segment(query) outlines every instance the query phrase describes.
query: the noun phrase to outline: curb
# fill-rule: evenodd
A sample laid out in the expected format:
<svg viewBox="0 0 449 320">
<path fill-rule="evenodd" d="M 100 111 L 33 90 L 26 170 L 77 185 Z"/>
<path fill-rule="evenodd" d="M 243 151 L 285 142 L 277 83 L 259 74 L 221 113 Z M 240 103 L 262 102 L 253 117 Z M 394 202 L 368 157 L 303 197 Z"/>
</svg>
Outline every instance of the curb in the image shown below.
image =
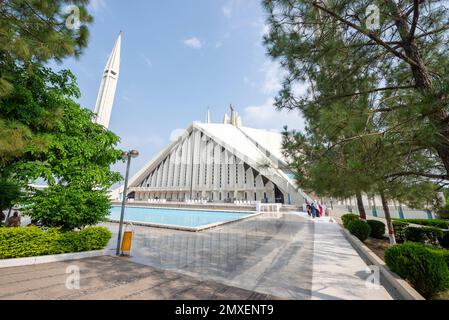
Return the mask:
<svg viewBox="0 0 449 320">
<path fill-rule="evenodd" d="M 0 269 L 7 268 L 25 266 L 57 262 L 73 260 L 102 256 L 109 254 L 110 249 L 106 249 L 102 250 L 90 251 L 85 252 L 75 253 L 69 253 L 53 255 L 20 258 L 0 260 Z"/>
<path fill-rule="evenodd" d="M 391 271 L 382 259 L 381 259 L 370 249 L 357 238 L 351 234 L 347 230 L 342 227 L 342 230 L 345 236 L 352 245 L 373 265 L 379 267 L 381 273 L 389 284 L 398 291 L 399 295 L 405 300 L 426 300 L 423 296 L 418 293 L 412 286 L 399 276 L 395 273 Z"/>
</svg>

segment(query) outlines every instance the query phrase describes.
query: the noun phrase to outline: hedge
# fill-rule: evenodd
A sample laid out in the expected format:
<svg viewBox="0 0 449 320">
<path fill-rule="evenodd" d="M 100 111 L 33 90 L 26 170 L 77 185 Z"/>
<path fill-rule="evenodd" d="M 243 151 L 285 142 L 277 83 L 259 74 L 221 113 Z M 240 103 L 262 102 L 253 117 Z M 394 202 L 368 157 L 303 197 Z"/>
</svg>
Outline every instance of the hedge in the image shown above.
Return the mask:
<svg viewBox="0 0 449 320">
<path fill-rule="evenodd" d="M 350 233 L 357 237 L 360 241 L 364 242 L 369 236 L 371 232 L 371 228 L 367 222 L 362 220 L 353 220 L 355 221 L 350 221 L 348 224 L 348 229 Z"/>
<path fill-rule="evenodd" d="M 439 244 L 444 248 L 447 249 L 449 249 L 449 231 L 443 231 L 443 232 L 442 236 L 438 239 Z"/>
<path fill-rule="evenodd" d="M 95 250 L 101 249 L 105 247 L 113 234 L 107 228 L 101 227 L 89 227 L 80 231 L 62 232 L 56 228 L 42 229 L 34 226 L 32 227 L 6 228 L 0 228 L 0 259 L 4 259 L 26 257 L 47 255 Z"/>
<path fill-rule="evenodd" d="M 348 227 L 349 222 L 358 220 L 360 219 L 359 215 L 354 214 L 350 213 L 348 213 L 343 215 L 342 214 L 341 219 L 343 223 L 343 225 L 345 228 L 349 228 Z"/>
<path fill-rule="evenodd" d="M 395 233 L 396 240 L 398 243 L 402 243 L 405 242 L 406 237 L 405 236 L 405 231 L 409 224 L 400 220 L 393 220 L 392 222 L 394 231 Z"/>
<path fill-rule="evenodd" d="M 443 232 L 441 229 L 433 227 L 418 227 L 408 226 L 405 230 L 404 234 L 405 236 L 405 240 L 408 241 L 426 244 L 430 244 L 438 247 L 439 242 L 438 239 L 443 237 Z"/>
<path fill-rule="evenodd" d="M 396 221 L 400 221 L 411 224 L 416 224 L 418 225 L 429 226 L 444 229 L 448 229 L 449 227 L 449 220 L 439 219 L 402 219 L 400 220 L 394 220 Z"/>
<path fill-rule="evenodd" d="M 370 236 L 377 239 L 383 239 L 385 234 L 386 228 L 385 224 L 383 222 L 376 220 L 368 220 L 367 222 L 371 228 L 371 231 Z"/>
<path fill-rule="evenodd" d="M 406 242 L 408 243 L 396 245 L 390 248 L 385 251 L 385 261 L 389 268 L 403 278 L 409 281 L 415 288 L 419 292 L 426 298 L 430 298 L 440 292 L 449 289 L 449 269 L 443 253 L 440 253 L 422 244 Z"/>
</svg>

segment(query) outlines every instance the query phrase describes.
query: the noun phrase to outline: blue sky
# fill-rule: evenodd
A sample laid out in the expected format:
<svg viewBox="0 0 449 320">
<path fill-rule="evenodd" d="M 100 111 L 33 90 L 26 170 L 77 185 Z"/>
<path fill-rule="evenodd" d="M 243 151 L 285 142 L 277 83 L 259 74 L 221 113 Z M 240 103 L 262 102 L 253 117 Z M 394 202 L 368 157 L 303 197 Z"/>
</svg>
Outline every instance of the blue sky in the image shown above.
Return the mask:
<svg viewBox="0 0 449 320">
<path fill-rule="evenodd" d="M 267 57 L 261 36 L 266 32 L 264 11 L 259 0 L 167 0 L 163 1 L 149 0 L 92 0 L 90 8 L 95 20 L 90 29 L 91 35 L 89 46 L 78 60 L 72 59 L 66 60 L 59 68 L 69 68 L 76 74 L 82 95 L 79 102 L 86 108 L 93 109 L 97 95 L 103 69 L 119 31 L 123 30 L 120 76 L 109 128 L 122 138 L 121 148 L 137 148 L 142 155 L 132 163 L 132 175 L 136 172 L 165 146 L 169 143 L 173 131 L 187 126 L 194 121 L 203 121 L 209 106 L 213 122 L 221 122 L 231 102 L 242 116 L 244 125 L 258 128 L 282 130 L 284 125 L 297 129 L 303 128 L 303 121 L 297 113 L 277 112 L 272 105 L 273 99 L 280 87 L 282 73 L 277 64 Z M 124 172 L 124 164 L 117 164 L 114 169 Z"/>
</svg>

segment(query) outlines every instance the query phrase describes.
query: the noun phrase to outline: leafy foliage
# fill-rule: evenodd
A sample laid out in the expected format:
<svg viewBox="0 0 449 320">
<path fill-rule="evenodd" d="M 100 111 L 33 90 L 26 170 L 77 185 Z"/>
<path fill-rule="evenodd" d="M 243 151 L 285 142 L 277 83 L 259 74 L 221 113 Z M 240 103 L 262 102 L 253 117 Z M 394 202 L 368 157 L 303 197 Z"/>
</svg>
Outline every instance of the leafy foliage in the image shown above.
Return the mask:
<svg viewBox="0 0 449 320">
<path fill-rule="evenodd" d="M 405 231 L 404 236 L 405 234 L 405 240 L 408 241 L 420 243 L 429 244 L 436 246 L 439 244 L 438 239 L 443 237 L 443 232 L 441 229 L 433 227 L 416 227 L 408 226 Z"/>
<path fill-rule="evenodd" d="M 377 239 L 383 239 L 385 234 L 386 228 L 385 224 L 383 222 L 376 220 L 368 220 L 367 222 L 371 228 L 371 231 L 370 236 Z"/>
<path fill-rule="evenodd" d="M 365 24 L 367 1 L 346 1 L 264 0 L 270 29 L 265 41 L 269 54 L 280 62 L 287 71 L 283 87 L 276 100 L 277 108 L 301 111 L 307 122 L 306 132 L 285 131 L 284 150 L 296 174 L 299 185 L 307 191 L 312 191 L 319 195 L 346 198 L 361 192 L 372 194 L 382 193 L 392 199 L 396 199 L 414 208 L 426 208 L 439 205 L 436 193 L 437 186 L 444 186 L 449 180 L 449 88 L 447 74 L 439 71 L 449 70 L 449 58 L 442 53 L 449 49 L 449 9 L 440 2 L 427 3 L 416 1 L 390 2 L 380 7 L 381 21 L 379 30 L 368 30 Z M 295 93 L 298 85 L 308 86 L 309 90 L 300 96 Z"/>
<path fill-rule="evenodd" d="M 111 232 L 107 228 L 99 227 L 90 227 L 80 231 L 65 232 L 61 232 L 58 228 L 42 229 L 35 227 L 21 227 L 17 228 L 0 228 L 0 259 L 5 259 L 37 256 L 97 250 L 104 248 L 112 236 Z"/>
<path fill-rule="evenodd" d="M 409 224 L 400 220 L 393 220 L 392 222 L 396 238 L 397 243 L 401 243 L 405 242 L 406 237 L 405 236 L 405 231 Z"/>
<path fill-rule="evenodd" d="M 449 221 L 440 219 L 401 219 L 400 221 L 411 224 L 416 224 L 426 226 L 430 226 L 439 228 L 444 229 L 448 229 L 449 227 Z"/>
<path fill-rule="evenodd" d="M 446 205 L 440 208 L 439 209 L 437 212 L 438 216 L 443 219 L 449 219 L 449 204 L 446 204 Z"/>
<path fill-rule="evenodd" d="M 416 290 L 421 293 L 424 297 L 429 298 L 440 292 L 449 288 L 449 270 L 443 255 L 435 253 L 433 250 L 421 244 L 411 243 L 406 243 L 393 246 L 385 251 L 385 259 L 386 263 L 391 270 L 412 283 Z"/>
<path fill-rule="evenodd" d="M 82 51 L 87 45 L 89 33 L 87 27 L 93 20 L 85 8 L 90 0 L 54 0 L 50 1 L 30 0 L 26 1 L 14 0 L 3 0 L 0 6 L 0 14 L 2 17 L 0 25 L 0 55 L 3 60 L 14 60 L 24 62 L 36 61 L 45 62 L 51 59 L 55 59 L 59 60 L 68 56 L 79 56 Z M 71 28 L 67 27 L 67 23 L 69 16 L 74 13 L 68 10 L 70 5 L 76 5 L 79 10 L 79 28 Z"/>
<path fill-rule="evenodd" d="M 350 222 L 359 220 L 361 218 L 358 215 L 350 213 L 348 213 L 343 215 L 342 214 L 341 219 L 343 223 L 343 226 L 346 228 L 348 228 L 348 225 Z"/>
<path fill-rule="evenodd" d="M 73 78 L 69 72 L 64 71 L 57 75 L 40 66 L 52 59 L 59 61 L 66 57 L 73 56 L 78 57 L 87 45 L 89 34 L 87 25 L 92 22 L 92 18 L 87 12 L 86 7 L 89 0 L 55 0 L 51 1 L 31 0 L 26 1 L 16 0 L 3 0 L 0 5 L 0 159 L 0 166 L 23 155 L 28 149 L 44 148 L 48 141 L 46 134 L 47 129 L 52 127 L 61 116 L 61 109 L 58 102 L 59 96 L 57 92 L 77 97 L 79 93 Z M 68 11 L 69 6 L 76 6 L 79 11 L 80 28 L 68 28 L 66 22 L 71 20 L 73 12 Z"/>
<path fill-rule="evenodd" d="M 101 190 L 87 189 L 82 186 L 67 186 L 55 185 L 42 190 L 36 191 L 34 195 L 27 200 L 28 205 L 26 206 L 25 213 L 30 216 L 33 220 L 39 221 L 44 225 L 50 227 L 59 227 L 66 231 L 87 226 L 92 225 L 105 221 L 109 213 L 110 205 L 110 201 L 106 190 Z"/>
<path fill-rule="evenodd" d="M 350 221 L 347 226 L 347 228 L 352 235 L 356 236 L 359 240 L 363 242 L 367 240 L 371 232 L 371 228 L 369 224 L 365 221 L 361 220 L 353 220 L 355 221 Z"/>
<path fill-rule="evenodd" d="M 16 183 L 12 181 L 0 178 L 0 211 L 7 209 L 11 207 L 17 202 L 18 202 L 21 197 L 21 193 L 20 186 Z"/>
<path fill-rule="evenodd" d="M 78 97 L 79 93 L 75 79 L 69 70 L 53 73 L 50 69 L 35 65 L 33 75 L 24 73 L 20 81 L 15 86 L 14 94 L 0 101 L 0 112 L 6 119 L 13 119 L 34 130 L 29 131 L 25 149 L 13 156 L 0 153 L 0 167 L 3 175 L 25 187 L 30 183 L 38 179 L 44 180 L 50 186 L 44 190 L 29 190 L 30 196 L 22 203 L 26 205 L 26 212 L 34 219 L 39 220 L 49 226 L 61 227 L 65 230 L 79 228 L 102 221 L 109 212 L 108 188 L 121 179 L 119 174 L 110 170 L 110 166 L 121 159 L 121 151 L 115 148 L 119 141 L 117 136 L 100 125 L 93 123 L 94 114 L 80 106 L 71 99 Z"/>
</svg>

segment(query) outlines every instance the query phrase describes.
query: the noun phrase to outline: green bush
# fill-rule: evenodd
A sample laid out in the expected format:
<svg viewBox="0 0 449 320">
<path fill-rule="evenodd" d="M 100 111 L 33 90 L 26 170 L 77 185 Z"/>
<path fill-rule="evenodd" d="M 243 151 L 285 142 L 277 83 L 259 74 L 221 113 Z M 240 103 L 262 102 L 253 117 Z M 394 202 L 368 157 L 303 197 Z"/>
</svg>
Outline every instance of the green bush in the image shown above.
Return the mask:
<svg viewBox="0 0 449 320">
<path fill-rule="evenodd" d="M 445 219 L 449 219 L 449 204 L 445 205 L 445 206 L 440 208 L 437 212 L 437 214 L 440 218 Z"/>
<path fill-rule="evenodd" d="M 433 227 L 418 227 L 408 226 L 405 230 L 404 234 L 405 236 L 405 241 L 409 241 L 414 242 L 435 245 L 433 246 L 438 246 L 438 239 L 443 237 L 443 232 L 441 229 Z"/>
<path fill-rule="evenodd" d="M 355 221 L 350 221 L 348 224 L 348 229 L 350 233 L 357 237 L 360 241 L 364 242 L 368 237 L 370 235 L 371 229 L 371 228 L 367 222 L 362 220 L 353 220 Z"/>
<path fill-rule="evenodd" d="M 370 236 L 377 239 L 381 239 L 384 238 L 386 227 L 384 223 L 380 221 L 376 220 L 368 220 L 367 222 L 371 228 L 371 231 Z"/>
<path fill-rule="evenodd" d="M 393 220 L 392 222 L 395 234 L 396 240 L 398 243 L 402 243 L 405 242 L 405 231 L 409 225 L 408 223 L 404 222 L 401 220 Z"/>
<path fill-rule="evenodd" d="M 444 248 L 447 249 L 449 249 L 449 231 L 443 231 L 443 233 L 438 239 L 439 244 Z"/>
<path fill-rule="evenodd" d="M 434 253 L 435 253 L 441 256 L 445 261 L 449 269 L 449 250 L 439 249 L 431 248 L 430 250 Z"/>
<path fill-rule="evenodd" d="M 44 226 L 49 227 L 60 228 L 64 231 L 71 231 L 77 229 L 81 229 L 87 226 L 95 225 L 106 220 L 109 214 L 110 208 L 110 200 L 106 190 L 88 190 L 79 186 L 72 186 L 68 187 L 64 186 L 56 185 L 34 192 L 33 196 L 27 199 L 26 206 L 24 212 L 34 220 L 41 222 Z"/>
<path fill-rule="evenodd" d="M 422 244 L 414 243 L 405 243 L 391 247 L 385 251 L 385 261 L 391 270 L 410 282 L 415 288 L 419 292 L 425 297 L 429 298 L 440 292 L 449 288 L 449 270 L 444 257 L 428 247 Z"/>
<path fill-rule="evenodd" d="M 418 225 L 429 226 L 444 229 L 448 229 L 449 225 L 449 221 L 448 220 L 438 219 L 403 219 L 399 220 L 395 220 L 405 222 L 411 224 L 416 224 Z"/>
<path fill-rule="evenodd" d="M 348 227 L 349 222 L 358 220 L 360 219 L 359 215 L 354 214 L 350 213 L 348 213 L 343 215 L 342 214 L 341 219 L 343 223 L 343 225 L 345 228 L 349 228 Z"/>
<path fill-rule="evenodd" d="M 35 227 L 22 227 L 18 228 L 0 228 L 0 259 L 4 259 L 26 257 L 85 251 L 96 250 L 104 248 L 107 244 L 112 235 L 108 229 L 101 227 L 89 227 L 81 231 L 63 232 L 56 228 L 50 228 L 46 230 Z"/>
</svg>

